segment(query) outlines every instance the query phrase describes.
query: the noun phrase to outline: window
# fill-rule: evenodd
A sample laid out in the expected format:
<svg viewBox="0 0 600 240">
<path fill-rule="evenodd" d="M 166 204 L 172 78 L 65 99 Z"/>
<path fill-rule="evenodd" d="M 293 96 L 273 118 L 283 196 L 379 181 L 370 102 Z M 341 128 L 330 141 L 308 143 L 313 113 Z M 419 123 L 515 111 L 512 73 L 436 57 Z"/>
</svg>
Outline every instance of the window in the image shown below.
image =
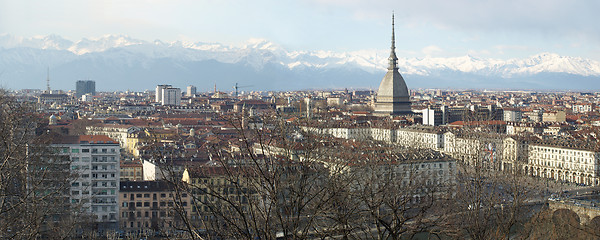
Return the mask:
<svg viewBox="0 0 600 240">
<path fill-rule="evenodd" d="M 150 196 L 150 194 L 144 194 L 144 198 L 149 198 Z"/>
<path fill-rule="evenodd" d="M 88 153 L 91 151 L 88 149 L 81 149 L 82 153 Z"/>
<path fill-rule="evenodd" d="M 142 194 L 136 194 L 137 199 L 138 198 L 141 198 L 142 196 Z"/>
<path fill-rule="evenodd" d="M 136 207 L 142 207 L 142 202 L 136 202 Z"/>
<path fill-rule="evenodd" d="M 102 153 L 107 153 L 107 149 L 102 149 Z"/>
<path fill-rule="evenodd" d="M 144 207 L 150 207 L 150 202 L 144 202 Z"/>
<path fill-rule="evenodd" d="M 72 150 L 71 148 L 71 153 L 79 153 L 79 149 L 77 149 L 73 148 Z"/>
</svg>

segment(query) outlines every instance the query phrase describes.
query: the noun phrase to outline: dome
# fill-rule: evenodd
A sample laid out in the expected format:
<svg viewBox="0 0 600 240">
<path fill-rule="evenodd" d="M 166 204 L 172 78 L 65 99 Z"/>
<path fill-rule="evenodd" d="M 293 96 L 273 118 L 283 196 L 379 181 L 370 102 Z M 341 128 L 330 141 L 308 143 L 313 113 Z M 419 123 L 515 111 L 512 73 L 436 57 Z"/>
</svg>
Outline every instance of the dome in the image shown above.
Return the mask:
<svg viewBox="0 0 600 240">
<path fill-rule="evenodd" d="M 409 97 L 409 94 L 407 86 L 403 78 L 396 68 L 393 70 L 388 70 L 388 71 L 382 80 L 379 87 L 377 95 L 378 101 L 382 97 Z"/>
<path fill-rule="evenodd" d="M 411 106 L 408 88 L 402 76 L 398 71 L 397 62 L 398 59 L 395 52 L 394 16 L 392 14 L 392 38 L 390 55 L 388 59 L 389 60 L 388 71 L 381 81 L 376 98 L 375 109 L 375 115 L 395 115 L 411 113 Z"/>
</svg>

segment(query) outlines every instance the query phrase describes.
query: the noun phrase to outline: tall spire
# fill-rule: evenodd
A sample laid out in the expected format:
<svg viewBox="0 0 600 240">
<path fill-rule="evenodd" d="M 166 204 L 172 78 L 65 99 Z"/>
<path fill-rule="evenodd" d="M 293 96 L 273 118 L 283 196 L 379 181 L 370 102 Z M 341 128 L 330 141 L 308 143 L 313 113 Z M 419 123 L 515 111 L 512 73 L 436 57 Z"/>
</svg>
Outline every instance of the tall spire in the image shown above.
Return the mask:
<svg viewBox="0 0 600 240">
<path fill-rule="evenodd" d="M 398 59 L 395 52 L 395 32 L 394 27 L 395 29 L 394 22 L 394 12 L 392 15 L 392 30 L 391 47 L 391 51 L 389 59 L 388 57 L 389 63 L 388 70 L 393 70 L 397 68 L 397 61 Z"/>
<path fill-rule="evenodd" d="M 49 66 L 47 69 L 47 92 L 49 93 L 51 92 L 50 85 L 49 70 Z"/>
</svg>

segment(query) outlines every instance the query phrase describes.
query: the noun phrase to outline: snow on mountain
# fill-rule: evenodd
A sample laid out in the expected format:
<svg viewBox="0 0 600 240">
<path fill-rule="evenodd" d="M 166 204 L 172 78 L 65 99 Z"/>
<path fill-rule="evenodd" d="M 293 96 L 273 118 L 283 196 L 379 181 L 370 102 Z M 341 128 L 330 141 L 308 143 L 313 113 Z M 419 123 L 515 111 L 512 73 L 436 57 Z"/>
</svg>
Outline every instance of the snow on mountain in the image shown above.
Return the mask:
<svg viewBox="0 0 600 240">
<path fill-rule="evenodd" d="M 373 82 L 379 81 L 380 75 L 387 69 L 389 50 L 364 50 L 348 52 L 320 51 L 289 51 L 277 44 L 264 39 L 250 39 L 241 46 L 230 46 L 214 43 L 181 41 L 167 42 L 156 40 L 151 42 L 132 38 L 124 35 L 106 35 L 96 38 L 86 38 L 73 42 L 57 35 L 41 36 L 26 38 L 4 34 L 0 36 L 0 71 L 6 71 L 5 78 L 35 77 L 24 73 L 33 74 L 37 71 L 44 72 L 47 67 L 64 69 L 63 77 L 71 77 L 75 74 L 89 76 L 87 72 L 98 72 L 116 80 L 124 78 L 129 79 L 141 75 L 148 78 L 169 78 L 196 79 L 200 73 L 210 72 L 210 78 L 218 78 L 221 73 L 228 72 L 230 80 L 251 75 L 257 79 L 287 79 L 294 78 L 299 81 L 295 87 L 305 88 L 313 84 L 322 84 L 323 79 L 329 80 L 327 88 L 345 84 L 351 80 L 363 84 L 361 78 L 373 78 Z M 574 76 L 583 77 L 582 83 L 594 84 L 600 73 L 600 62 L 576 57 L 561 56 L 553 53 L 541 53 L 524 59 L 512 59 L 504 60 L 469 56 L 443 58 L 435 57 L 413 58 L 400 58 L 397 63 L 401 73 L 421 81 L 411 83 L 411 78 L 407 78 L 408 84 L 423 84 L 427 82 L 439 84 L 459 84 L 454 79 L 468 80 L 468 84 L 478 84 L 486 87 L 493 78 L 496 84 L 500 84 L 499 79 L 508 79 L 514 83 L 533 76 L 546 79 L 552 77 L 556 79 Z M 530 87 L 544 86 L 543 80 L 526 80 L 531 83 Z M 237 73 L 232 72 L 231 68 L 236 68 Z M 307 78 L 315 82 L 304 82 Z"/>
<path fill-rule="evenodd" d="M 39 36 L 28 38 L 14 36 L 6 34 L 2 34 L 0 37 L 0 47 L 6 48 L 10 48 L 25 47 L 38 49 L 61 50 L 67 48 L 74 43 L 61 37 L 57 35 Z"/>
<path fill-rule="evenodd" d="M 260 71 L 266 64 L 278 64 L 291 69 L 306 67 L 317 68 L 355 67 L 371 73 L 387 69 L 387 51 L 367 50 L 343 53 L 328 51 L 288 51 L 276 44 L 264 39 L 250 39 L 242 47 L 226 46 L 216 43 L 197 43 L 178 41 L 165 43 L 159 40 L 149 42 L 122 35 L 107 35 L 97 38 L 87 38 L 74 42 L 65 39 L 57 35 L 39 36 L 28 38 L 6 35 L 0 35 L 0 47 L 9 49 L 23 47 L 39 49 L 66 50 L 77 55 L 102 52 L 112 49 L 121 49 L 150 59 L 163 58 L 169 58 L 180 61 L 195 61 L 214 60 L 225 63 L 244 63 Z M 596 61 L 574 57 L 561 56 L 551 53 L 542 53 L 525 59 L 511 59 L 507 60 L 485 59 L 469 56 L 442 58 L 429 57 L 421 58 L 400 58 L 398 64 L 401 72 L 407 74 L 423 75 L 427 76 L 442 70 L 447 70 L 475 74 L 485 76 L 498 76 L 507 78 L 546 72 L 566 73 L 585 76 L 600 76 L 600 63 Z"/>
</svg>

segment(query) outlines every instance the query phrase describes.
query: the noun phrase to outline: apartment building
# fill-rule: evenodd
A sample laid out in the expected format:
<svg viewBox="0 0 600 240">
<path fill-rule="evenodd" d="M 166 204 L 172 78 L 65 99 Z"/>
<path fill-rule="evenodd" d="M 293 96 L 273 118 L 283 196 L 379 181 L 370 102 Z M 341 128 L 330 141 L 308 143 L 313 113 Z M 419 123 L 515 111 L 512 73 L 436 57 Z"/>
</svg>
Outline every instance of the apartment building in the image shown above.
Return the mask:
<svg viewBox="0 0 600 240">
<path fill-rule="evenodd" d="M 104 135 L 83 135 L 79 136 L 64 136 L 54 139 L 51 147 L 58 148 L 59 154 L 69 156 L 71 161 L 70 168 L 72 173 L 76 174 L 76 179 L 71 183 L 70 196 L 70 202 L 73 204 L 79 204 L 83 210 L 88 212 L 95 216 L 100 231 L 117 228 L 119 207 L 118 203 L 120 158 L 120 147 L 118 142 Z"/>
<path fill-rule="evenodd" d="M 120 227 L 124 232 L 129 233 L 149 232 L 153 233 L 174 234 L 176 230 L 182 228 L 185 219 L 190 219 L 190 196 L 184 192 L 176 192 L 172 183 L 161 181 L 122 181 L 120 184 L 120 200 L 121 204 L 120 213 Z"/>
<path fill-rule="evenodd" d="M 600 160 L 600 152 L 594 148 L 587 147 L 583 144 L 579 144 L 566 142 L 564 144 L 549 142 L 534 143 L 529 145 L 528 163 L 523 167 L 526 174 L 567 182 L 591 185 L 599 185 Z"/>
</svg>

